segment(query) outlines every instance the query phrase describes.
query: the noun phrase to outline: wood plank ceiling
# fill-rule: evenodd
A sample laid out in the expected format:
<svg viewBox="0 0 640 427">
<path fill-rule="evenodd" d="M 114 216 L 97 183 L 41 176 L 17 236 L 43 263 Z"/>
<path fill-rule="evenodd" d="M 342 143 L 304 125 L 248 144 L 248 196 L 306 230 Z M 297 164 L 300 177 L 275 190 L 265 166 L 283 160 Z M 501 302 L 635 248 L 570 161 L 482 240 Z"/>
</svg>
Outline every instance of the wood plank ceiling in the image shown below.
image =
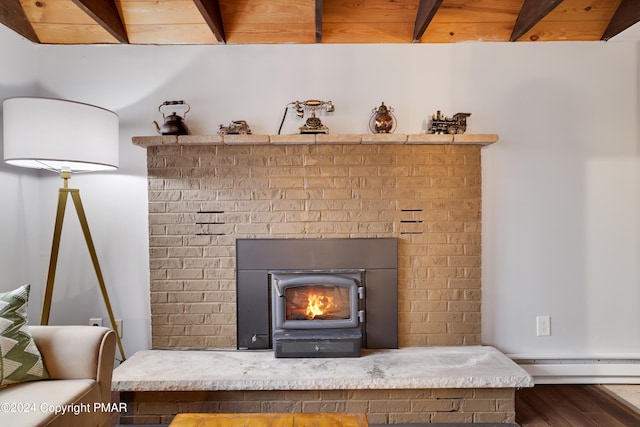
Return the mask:
<svg viewBox="0 0 640 427">
<path fill-rule="evenodd" d="M 512 42 L 517 41 L 586 41 L 607 40 L 640 20 L 640 0 L 278 0 L 0 0 L 0 22 L 35 43 L 50 44 L 145 44 L 166 45 L 189 44 L 371 43 L 444 43 L 471 41 Z"/>
</svg>

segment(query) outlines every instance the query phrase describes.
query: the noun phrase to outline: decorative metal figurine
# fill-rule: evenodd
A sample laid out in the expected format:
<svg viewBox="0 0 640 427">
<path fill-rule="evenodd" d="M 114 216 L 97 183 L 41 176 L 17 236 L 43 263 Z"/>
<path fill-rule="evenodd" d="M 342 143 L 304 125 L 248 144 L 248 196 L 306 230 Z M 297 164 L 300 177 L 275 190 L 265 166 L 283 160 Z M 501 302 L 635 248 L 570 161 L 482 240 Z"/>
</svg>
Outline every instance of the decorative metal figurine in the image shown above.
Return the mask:
<svg viewBox="0 0 640 427">
<path fill-rule="evenodd" d="M 295 107 L 296 115 L 303 119 L 305 107 L 306 108 L 311 110 L 311 117 L 308 118 L 303 126 L 299 128 L 301 134 L 329 134 L 329 128 L 322 124 L 320 118 L 316 116 L 316 110 L 324 106 L 327 113 L 334 112 L 335 110 L 334 104 L 330 101 L 312 100 L 308 100 L 304 101 L 294 101 L 287 104 L 278 133 L 280 134 L 289 106 Z"/>
<path fill-rule="evenodd" d="M 218 134 L 222 136 L 230 134 L 237 134 L 244 135 L 251 134 L 251 130 L 246 121 L 244 120 L 235 120 L 228 126 L 219 125 L 219 129 Z"/>
<path fill-rule="evenodd" d="M 372 115 L 369 122 L 369 128 L 372 133 L 392 133 L 395 131 L 397 122 L 393 112 L 394 111 L 392 107 L 388 107 L 382 102 L 380 106 L 376 109 L 372 109 Z"/>
<path fill-rule="evenodd" d="M 472 113 L 457 113 L 451 118 L 443 116 L 439 110 L 432 116 L 428 133 L 437 134 L 462 134 L 466 131 L 467 119 Z"/>
</svg>

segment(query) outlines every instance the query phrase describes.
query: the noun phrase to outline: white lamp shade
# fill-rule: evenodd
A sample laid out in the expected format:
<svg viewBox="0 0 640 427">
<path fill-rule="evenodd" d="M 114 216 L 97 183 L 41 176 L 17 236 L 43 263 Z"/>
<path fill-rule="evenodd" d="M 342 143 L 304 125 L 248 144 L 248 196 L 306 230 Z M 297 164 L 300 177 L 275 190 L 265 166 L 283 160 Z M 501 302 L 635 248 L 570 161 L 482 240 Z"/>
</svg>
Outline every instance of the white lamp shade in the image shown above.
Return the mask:
<svg viewBox="0 0 640 427">
<path fill-rule="evenodd" d="M 102 108 L 78 102 L 47 98 L 17 97 L 3 100 L 3 130 L 4 160 L 8 163 L 17 166 L 58 171 L 85 172 L 117 169 L 119 164 L 119 120 L 117 114 Z"/>
</svg>

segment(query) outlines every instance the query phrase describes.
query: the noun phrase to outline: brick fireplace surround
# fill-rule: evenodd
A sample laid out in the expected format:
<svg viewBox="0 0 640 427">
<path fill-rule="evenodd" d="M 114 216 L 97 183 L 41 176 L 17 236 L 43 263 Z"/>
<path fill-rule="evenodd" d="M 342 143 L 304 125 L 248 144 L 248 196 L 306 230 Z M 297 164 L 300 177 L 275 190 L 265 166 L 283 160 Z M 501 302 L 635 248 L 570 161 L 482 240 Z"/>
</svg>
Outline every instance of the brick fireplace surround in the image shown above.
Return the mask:
<svg viewBox="0 0 640 427">
<path fill-rule="evenodd" d="M 135 137 L 133 143 L 147 148 L 148 163 L 152 338 L 153 349 L 236 349 L 235 242 L 237 238 L 397 237 L 398 245 L 399 343 L 401 347 L 480 345 L 481 300 L 481 147 L 496 141 L 497 135 L 458 135 L 452 145 L 453 136 L 441 135 L 412 135 L 372 136 L 293 135 L 272 137 L 250 136 L 202 137 Z M 480 389 L 407 390 L 390 394 L 390 390 L 369 390 L 356 393 L 358 406 L 365 403 L 370 423 L 431 422 L 514 422 L 514 388 Z M 131 403 L 130 414 L 123 416 L 123 422 L 138 423 L 166 422 L 177 412 L 206 408 L 221 412 L 261 404 L 263 412 L 281 411 L 300 397 L 300 408 L 314 410 L 350 410 L 348 392 L 342 390 L 299 392 L 294 400 L 289 392 L 123 392 L 122 399 Z M 306 394 L 314 403 L 303 404 Z"/>
<path fill-rule="evenodd" d="M 398 241 L 399 346 L 467 345 L 480 343 L 481 257 L 481 145 L 354 144 L 176 145 L 148 146 L 149 219 L 151 284 L 152 344 L 153 348 L 235 348 L 235 239 L 243 238 L 397 237 Z"/>
</svg>

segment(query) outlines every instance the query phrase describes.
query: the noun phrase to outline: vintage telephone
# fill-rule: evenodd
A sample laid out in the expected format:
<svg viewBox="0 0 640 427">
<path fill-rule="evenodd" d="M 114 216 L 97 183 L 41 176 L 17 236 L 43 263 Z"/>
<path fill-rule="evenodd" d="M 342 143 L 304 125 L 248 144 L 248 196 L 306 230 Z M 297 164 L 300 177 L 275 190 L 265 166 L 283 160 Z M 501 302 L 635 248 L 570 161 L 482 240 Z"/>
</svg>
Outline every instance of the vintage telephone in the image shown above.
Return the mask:
<svg viewBox="0 0 640 427">
<path fill-rule="evenodd" d="M 304 101 L 293 101 L 287 104 L 278 132 L 280 134 L 289 107 L 293 107 L 295 110 L 298 117 L 303 118 L 304 116 L 305 109 L 311 109 L 311 117 L 308 118 L 303 126 L 299 128 L 301 134 L 316 134 L 321 133 L 328 134 L 329 130 L 316 115 L 316 110 L 320 108 L 324 107 L 326 112 L 334 112 L 335 108 L 332 101 L 311 100 Z"/>
</svg>

